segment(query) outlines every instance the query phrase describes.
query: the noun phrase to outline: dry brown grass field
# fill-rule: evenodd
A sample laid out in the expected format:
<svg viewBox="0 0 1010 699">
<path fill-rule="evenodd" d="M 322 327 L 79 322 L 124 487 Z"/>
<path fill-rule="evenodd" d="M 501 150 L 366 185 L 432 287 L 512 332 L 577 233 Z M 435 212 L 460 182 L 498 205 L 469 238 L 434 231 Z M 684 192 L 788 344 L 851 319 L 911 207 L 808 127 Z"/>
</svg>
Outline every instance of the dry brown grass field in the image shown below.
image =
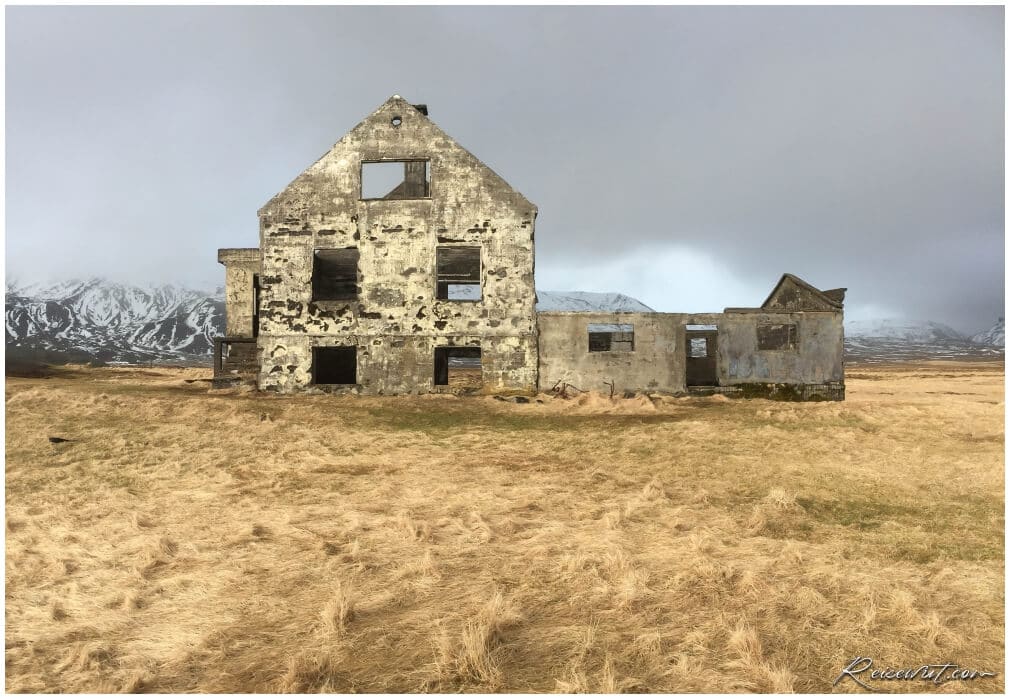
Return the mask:
<svg viewBox="0 0 1010 699">
<path fill-rule="evenodd" d="M 551 398 L 524 404 L 450 395 L 392 398 L 260 395 L 242 390 L 209 391 L 201 369 L 70 369 L 50 378 L 6 379 L 6 684 L 8 691 L 301 692 L 329 691 L 714 692 L 857 691 L 853 681 L 830 685 L 853 656 L 871 656 L 879 668 L 951 661 L 998 677 L 935 687 L 921 682 L 884 682 L 889 691 L 1002 692 L 1004 685 L 1003 364 L 934 363 L 885 367 L 849 366 L 847 402 L 797 403 L 711 398 Z M 73 440 L 51 445 L 49 435 Z"/>
</svg>

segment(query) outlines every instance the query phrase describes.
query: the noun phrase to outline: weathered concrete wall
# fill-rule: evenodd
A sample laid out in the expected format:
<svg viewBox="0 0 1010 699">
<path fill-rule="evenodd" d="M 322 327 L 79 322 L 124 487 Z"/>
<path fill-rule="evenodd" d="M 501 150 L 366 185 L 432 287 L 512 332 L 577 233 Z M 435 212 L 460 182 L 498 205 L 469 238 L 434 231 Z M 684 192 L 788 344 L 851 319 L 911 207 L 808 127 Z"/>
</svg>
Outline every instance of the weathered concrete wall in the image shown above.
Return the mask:
<svg viewBox="0 0 1010 699">
<path fill-rule="evenodd" d="M 758 382 L 765 383 L 818 384 L 844 380 L 843 356 L 843 329 L 841 312 L 807 312 L 794 313 L 726 312 L 719 323 L 719 379 L 721 385 L 733 385 Z M 798 347 L 794 350 L 758 350 L 757 327 L 760 323 L 786 324 L 796 323 L 798 331 Z"/>
<path fill-rule="evenodd" d="M 827 397 L 843 397 L 844 389 L 840 386 L 817 392 L 815 387 L 844 381 L 842 357 L 842 312 L 767 313 L 738 311 L 719 314 L 627 313 L 570 313 L 554 312 L 538 314 L 539 338 L 540 390 L 549 390 L 561 380 L 584 390 L 610 391 L 605 382 L 615 382 L 615 390 L 686 392 L 686 325 L 717 325 L 717 378 L 720 386 L 739 386 L 753 384 L 785 384 L 801 387 L 800 396 L 819 393 Z M 619 324 L 633 324 L 635 336 L 634 351 L 590 352 L 588 348 L 588 325 L 593 324 Z M 798 347 L 794 350 L 758 350 L 757 327 L 759 323 L 796 323 L 798 330 Z"/>
<path fill-rule="evenodd" d="M 611 387 L 603 382 L 614 382 L 614 390 L 684 392 L 683 318 L 689 317 L 679 314 L 649 313 L 616 313 L 544 312 L 538 314 L 540 379 L 540 390 L 551 390 L 559 381 L 571 384 L 583 390 L 609 392 Z M 589 352 L 587 327 L 591 324 L 630 324 L 634 326 L 634 351 Z"/>
<path fill-rule="evenodd" d="M 260 250 L 255 248 L 232 248 L 218 250 L 218 261 L 225 266 L 225 316 L 226 324 L 225 335 L 231 337 L 253 337 L 254 299 L 253 277 L 260 273 Z"/>
<path fill-rule="evenodd" d="M 360 124 L 260 210 L 260 240 L 262 253 L 260 346 L 262 350 L 260 388 L 282 391 L 300 390 L 310 386 L 312 346 L 351 345 L 358 347 L 358 380 L 362 393 L 400 393 L 433 387 L 434 347 L 480 341 L 486 388 L 532 391 L 536 385 L 535 292 L 533 279 L 535 206 L 404 100 L 393 97 Z M 431 176 L 430 198 L 402 200 L 360 200 L 361 162 L 387 159 L 429 159 Z M 479 302 L 436 300 L 436 246 L 456 244 L 480 245 L 482 298 Z M 311 301 L 312 262 L 314 249 L 356 247 L 359 252 L 358 299 L 351 301 Z"/>
</svg>

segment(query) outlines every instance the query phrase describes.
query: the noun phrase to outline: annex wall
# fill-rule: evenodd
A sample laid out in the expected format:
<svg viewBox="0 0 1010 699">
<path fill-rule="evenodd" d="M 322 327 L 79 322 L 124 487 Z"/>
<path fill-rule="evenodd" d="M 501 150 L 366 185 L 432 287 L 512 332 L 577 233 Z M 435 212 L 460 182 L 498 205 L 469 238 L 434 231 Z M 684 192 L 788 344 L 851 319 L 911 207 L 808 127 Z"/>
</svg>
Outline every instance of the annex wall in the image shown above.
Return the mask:
<svg viewBox="0 0 1010 699">
<path fill-rule="evenodd" d="M 843 347 L 843 314 L 839 312 L 807 312 L 790 313 L 742 312 L 725 312 L 719 325 L 719 383 L 726 386 L 761 383 L 793 384 L 814 387 L 828 384 L 824 397 L 838 397 L 831 392 L 845 389 L 841 385 L 844 380 Z M 758 324 L 795 324 L 798 332 L 796 349 L 773 350 L 758 349 Z"/>
<path fill-rule="evenodd" d="M 608 392 L 613 381 L 615 392 L 632 391 L 684 392 L 684 353 L 679 348 L 678 333 L 682 334 L 681 320 L 687 316 L 659 313 L 615 313 L 543 312 L 538 314 L 540 391 L 550 390 L 560 382 L 571 384 L 582 390 Z M 609 351 L 589 351 L 589 325 L 632 325 L 634 338 L 632 351 L 624 348 Z"/>
<path fill-rule="evenodd" d="M 253 337 L 253 321 L 255 314 L 254 276 L 260 273 L 260 251 L 255 248 L 231 248 L 218 250 L 218 261 L 225 266 L 225 335 L 231 337 Z"/>
</svg>

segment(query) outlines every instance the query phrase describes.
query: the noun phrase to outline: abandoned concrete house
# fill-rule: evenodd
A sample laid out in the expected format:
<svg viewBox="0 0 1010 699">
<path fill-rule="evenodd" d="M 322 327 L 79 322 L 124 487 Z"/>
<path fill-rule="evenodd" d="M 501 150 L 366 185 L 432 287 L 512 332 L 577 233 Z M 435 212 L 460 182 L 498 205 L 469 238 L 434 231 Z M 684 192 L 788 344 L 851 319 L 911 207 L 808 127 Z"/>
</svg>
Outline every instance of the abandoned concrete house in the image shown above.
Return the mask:
<svg viewBox="0 0 1010 699">
<path fill-rule="evenodd" d="M 215 386 L 253 379 L 262 391 L 349 390 L 367 394 L 397 394 L 440 391 L 533 392 L 566 383 L 586 391 L 718 392 L 804 399 L 844 399 L 843 289 L 822 291 L 787 273 L 759 308 L 726 308 L 723 313 L 589 312 L 538 310 L 533 268 L 536 206 L 434 124 L 425 105 L 413 105 L 395 94 L 260 209 L 259 248 L 219 249 L 218 261 L 226 267 L 226 334 L 215 342 Z"/>
</svg>

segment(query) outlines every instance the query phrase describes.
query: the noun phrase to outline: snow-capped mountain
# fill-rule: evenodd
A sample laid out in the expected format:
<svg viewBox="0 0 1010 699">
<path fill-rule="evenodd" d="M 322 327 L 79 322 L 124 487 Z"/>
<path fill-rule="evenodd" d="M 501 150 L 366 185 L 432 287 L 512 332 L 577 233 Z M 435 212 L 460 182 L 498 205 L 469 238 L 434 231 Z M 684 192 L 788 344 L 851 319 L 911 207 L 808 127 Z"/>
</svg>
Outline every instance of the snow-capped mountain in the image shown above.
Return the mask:
<svg viewBox="0 0 1010 699">
<path fill-rule="evenodd" d="M 542 312 L 551 311 L 604 312 L 654 312 L 651 308 L 637 300 L 624 294 L 612 292 L 608 293 L 575 291 L 545 291 L 537 290 L 537 301 L 536 310 Z"/>
<path fill-rule="evenodd" d="M 846 321 L 845 326 L 845 354 L 847 359 L 858 361 L 894 361 L 931 358 L 936 359 L 960 359 L 985 356 L 1000 356 L 1003 350 L 988 343 L 979 343 L 947 325 L 933 321 L 894 319 L 873 319 L 858 321 Z"/>
<path fill-rule="evenodd" d="M 952 341 L 963 342 L 970 339 L 948 326 L 938 322 L 898 319 L 874 319 L 858 321 L 845 321 L 845 334 L 849 337 L 876 338 L 884 338 L 892 340 L 901 340 L 912 343 L 922 343 Z"/>
<path fill-rule="evenodd" d="M 209 361 L 213 346 L 213 337 L 223 334 L 224 316 L 221 288 L 212 293 L 168 285 L 143 288 L 94 278 L 44 285 L 8 286 L 5 301 L 5 339 L 8 349 L 82 353 L 101 361 L 127 362 L 170 361 Z"/>
<path fill-rule="evenodd" d="M 994 347 L 1005 347 L 1005 339 L 1004 318 L 1000 317 L 997 321 L 991 328 L 973 335 L 971 339 L 977 344 Z"/>
<path fill-rule="evenodd" d="M 223 288 L 211 293 L 171 285 L 139 287 L 93 278 L 49 284 L 8 285 L 5 303 L 5 338 L 8 352 L 53 352 L 71 355 L 79 362 L 82 356 L 106 362 L 126 363 L 195 361 L 210 362 L 214 337 L 224 334 Z M 587 311 L 630 311 L 647 312 L 653 310 L 623 293 L 567 292 L 539 292 L 538 310 Z"/>
<path fill-rule="evenodd" d="M 5 337 L 8 355 L 42 353 L 110 362 L 211 362 L 213 338 L 224 334 L 223 287 L 210 292 L 170 285 L 138 287 L 95 278 L 43 285 L 8 284 L 5 305 Z M 894 361 L 929 358 L 1002 357 L 1005 340 L 1003 318 L 990 329 L 969 337 L 938 322 L 885 319 L 845 322 L 845 358 L 856 361 Z M 538 290 L 537 311 L 600 312 L 652 312 L 651 308 L 629 296 L 618 293 Z"/>
</svg>

